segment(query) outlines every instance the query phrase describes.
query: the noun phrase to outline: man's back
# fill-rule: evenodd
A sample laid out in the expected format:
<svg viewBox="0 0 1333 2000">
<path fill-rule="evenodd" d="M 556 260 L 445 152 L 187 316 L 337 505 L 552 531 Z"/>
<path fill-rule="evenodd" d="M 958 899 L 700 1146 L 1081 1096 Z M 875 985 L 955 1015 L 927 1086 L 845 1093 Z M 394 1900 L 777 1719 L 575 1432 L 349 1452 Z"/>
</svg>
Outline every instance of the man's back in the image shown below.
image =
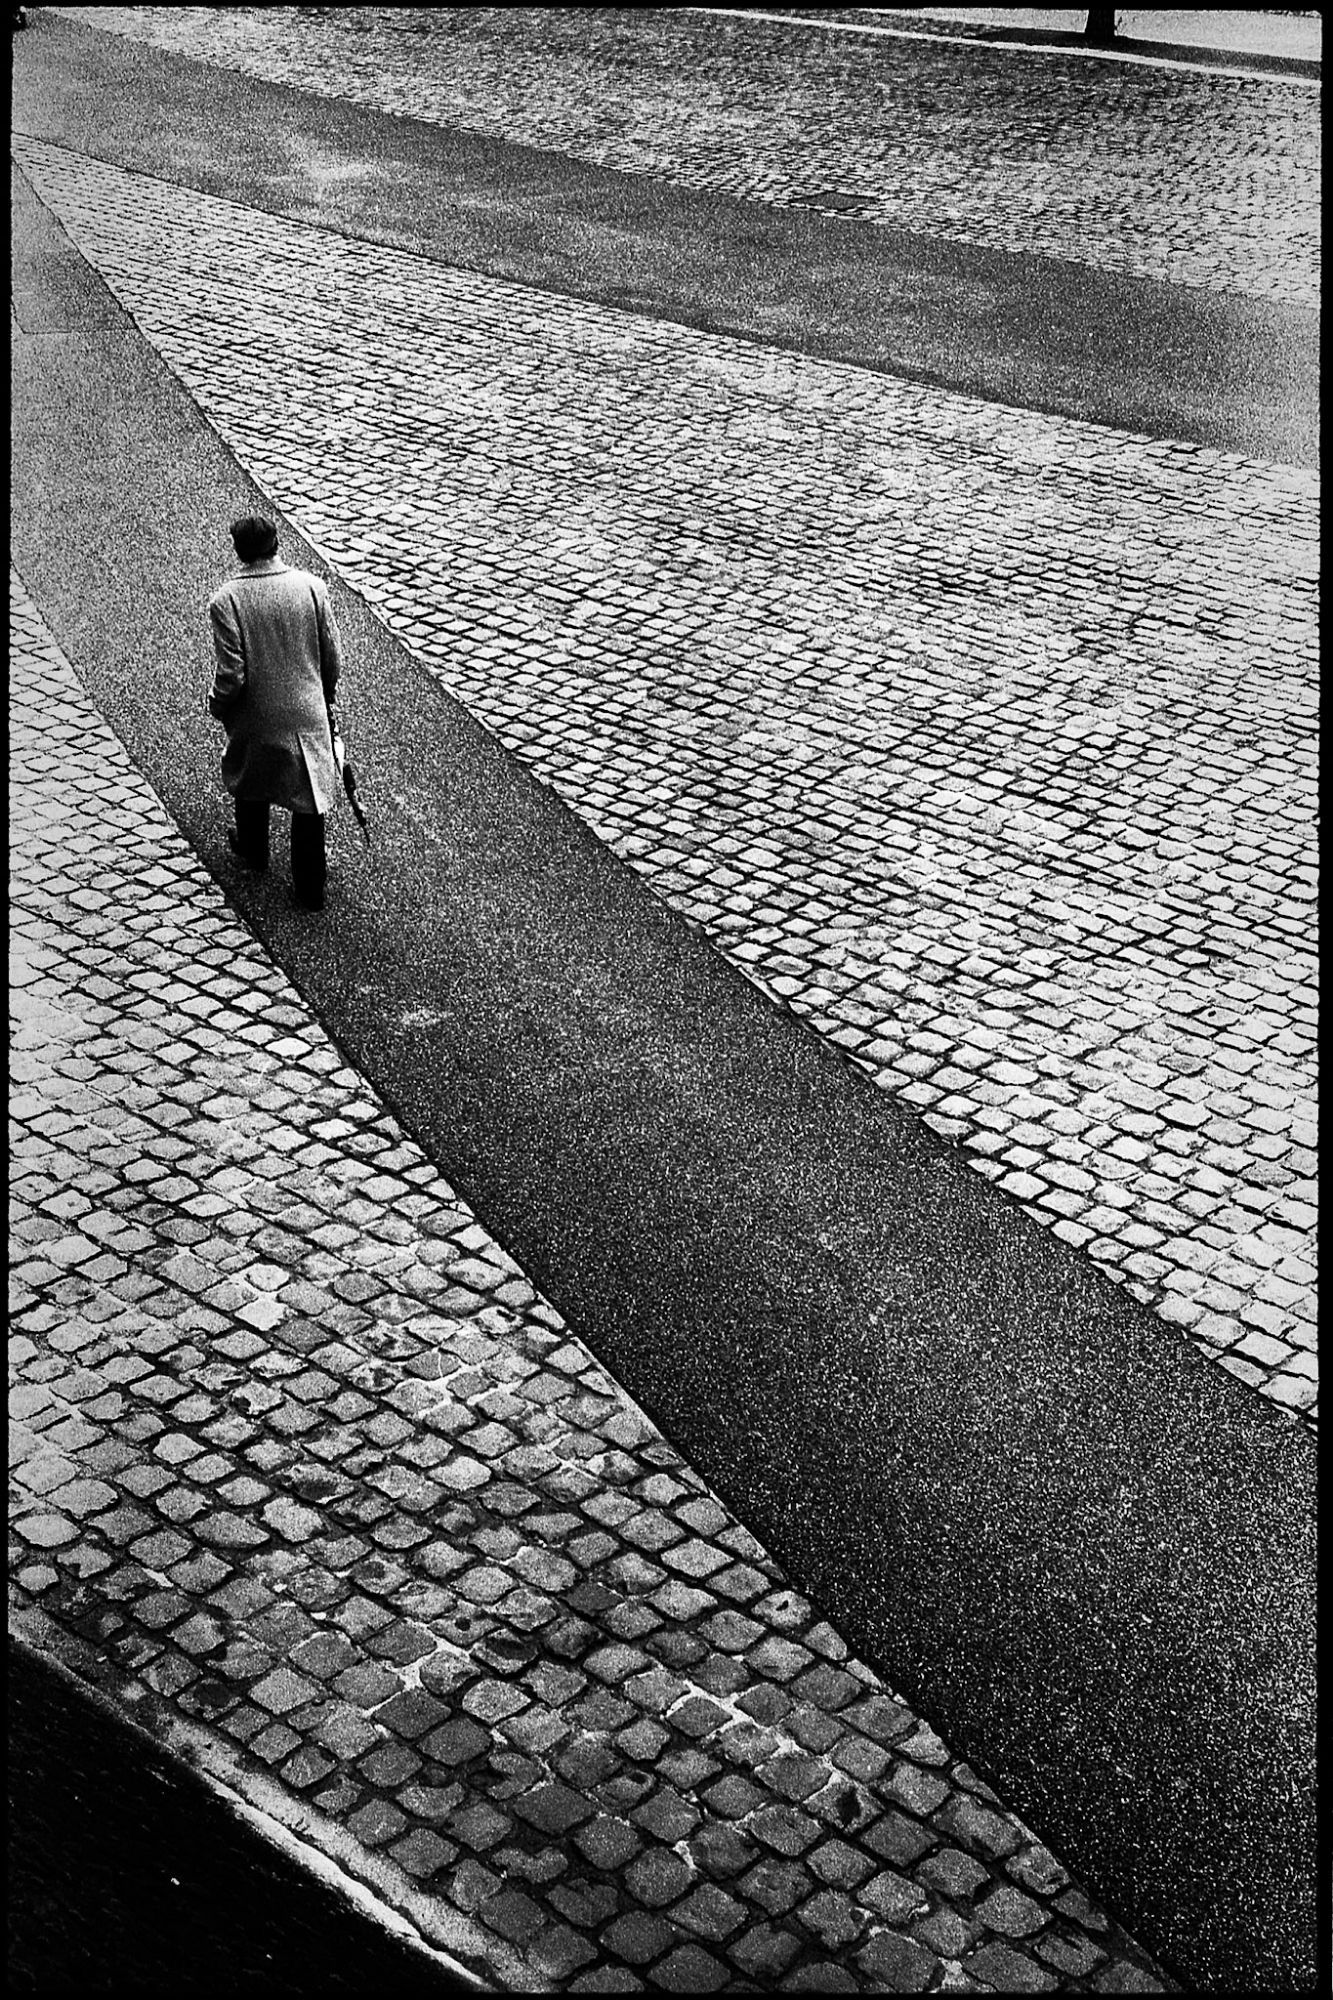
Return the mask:
<svg viewBox="0 0 1333 2000">
<path fill-rule="evenodd" d="M 325 584 L 309 573 L 288 567 L 275 556 L 249 563 L 216 591 L 208 604 L 218 666 L 210 706 L 229 728 L 223 780 L 236 797 L 265 801 L 298 812 L 328 813 L 338 796 L 328 717 L 341 669 L 341 651 Z"/>
</svg>

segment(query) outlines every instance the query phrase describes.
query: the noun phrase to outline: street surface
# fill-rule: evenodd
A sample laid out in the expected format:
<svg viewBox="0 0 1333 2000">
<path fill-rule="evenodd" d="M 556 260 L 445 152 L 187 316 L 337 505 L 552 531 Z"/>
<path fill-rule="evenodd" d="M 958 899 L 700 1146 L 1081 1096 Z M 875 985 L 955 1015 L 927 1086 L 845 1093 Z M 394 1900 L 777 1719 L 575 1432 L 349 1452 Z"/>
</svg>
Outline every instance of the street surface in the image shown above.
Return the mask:
<svg viewBox="0 0 1333 2000">
<path fill-rule="evenodd" d="M 112 102 L 126 143 L 20 129 L 14 158 L 63 238 L 28 235 L 22 391 L 15 666 L 18 1592 L 307 1806 L 306 1838 L 389 1856 L 390 1898 L 442 1912 L 452 1952 L 519 1985 L 1155 1991 L 1166 1978 L 959 1756 L 948 1718 L 1035 1802 L 1058 1855 L 1106 1883 L 1186 1980 L 1304 1979 L 1305 1472 L 1314 1398 L 1314 476 L 1304 452 L 1264 456 L 1015 406 L 784 348 L 627 311 L 590 276 L 576 297 L 345 220 L 296 220 L 217 165 L 218 138 L 243 120 L 276 157 L 306 115 L 289 86 L 360 110 L 370 217 L 387 112 L 565 154 L 669 187 L 788 207 L 987 247 L 985 256 L 1048 259 L 1294 327 L 1316 297 L 1317 94 L 1305 82 L 1105 68 L 1090 120 L 1088 58 L 897 44 L 678 10 L 40 9 L 22 60 L 86 23 L 218 66 L 213 130 L 146 162 L 169 60 Z M 139 480 L 190 573 L 212 560 L 244 484 L 189 444 L 171 459 L 178 381 L 251 479 L 393 635 L 359 648 L 347 698 L 379 842 L 368 864 L 343 842 L 326 949 L 213 859 L 218 813 L 189 693 L 206 669 L 182 577 L 157 584 L 125 544 Z M 673 1044 L 639 912 L 513 777 L 514 826 L 482 862 L 484 764 L 447 719 L 447 692 L 661 900 L 661 939 L 706 938 L 787 1016 L 747 1010 L 691 969 L 699 1034 Z M 762 1267 L 732 1226 L 743 1183 L 710 1120 L 743 1078 L 755 1093 L 735 1135 L 764 1171 L 768 1081 L 785 1064 L 815 1198 L 840 1088 L 873 1100 L 881 1123 L 847 1099 L 845 1160 L 876 1133 L 894 1206 L 866 1233 L 875 1176 L 849 1175 L 827 1239 L 802 1185 Z M 1167 1828 L 1197 1763 L 1214 1789 L 1184 1867 Z M 332 142 L 296 169 L 317 190 L 363 174 Z M 643 984 L 652 1044 L 628 1064 L 627 970 Z M 1107 1642 L 1105 1618 L 1138 1606 L 1157 1644 Z M 639 1072 L 679 1105 L 679 1135 L 654 1130 Z M 60 409 L 72 338 L 89 342 L 86 394 Z M 879 1679 L 897 1655 L 940 1732 Z M 430 775 L 384 732 L 450 747 Z M 838 1087 L 784 1035 L 855 1065 Z M 549 881 L 526 860 L 527 827 L 546 829 Z M 863 1271 L 870 1319 L 829 1287 Z M 551 1022 L 531 980 L 547 949 Z M 661 1189 L 633 1182 L 656 1145 Z"/>
<path fill-rule="evenodd" d="M 483 1928 L 467 1950 L 456 1929 L 444 1941 L 467 1963 L 512 1946 L 510 1984 L 634 1991 L 626 1966 L 687 1992 L 818 1971 L 829 1991 L 958 1983 L 1042 1991 L 1113 1970 L 1122 1990 L 1162 1990 L 1141 1957 L 967 1766 L 848 1649 L 566 1328 L 366 1088 L 227 904 L 126 758 L 20 589 L 12 692 L 16 1323 L 11 1437 L 19 1588 L 165 1702 L 220 1729 L 310 1806 Z"/>
<path fill-rule="evenodd" d="M 1318 296 L 1319 98 L 1309 85 L 1104 65 L 1093 86 L 1083 55 L 1044 54 L 1017 90 L 1011 53 L 831 33 L 792 23 L 674 8 L 334 9 L 312 18 L 304 9 L 52 8 L 179 53 L 398 114 L 444 123 L 750 200 L 803 205 L 908 230 L 1063 258 L 1178 283 L 1314 304 Z"/>
<path fill-rule="evenodd" d="M 1313 864 L 1316 539 L 1312 473 L 1003 409 L 552 298 L 253 212 L 20 139 L 15 146 L 36 187 L 249 469 L 432 672 L 672 903 L 888 1088 L 967 1146 L 973 1164 L 1261 1391 L 1298 1412 L 1315 1405 Z"/>
<path fill-rule="evenodd" d="M 1204 51 L 1213 57 L 1265 55 L 1318 63 L 1321 55 L 1321 18 L 1318 10 L 1129 9 L 1115 9 L 1117 41 L 1161 44 Z M 907 10 L 864 9 L 880 23 L 893 22 L 924 29 L 970 27 L 1008 34 L 1016 30 L 1084 36 L 1088 15 L 1086 9 L 969 8 L 932 7 Z"/>
<path fill-rule="evenodd" d="M 11 1640 L 6 1671 L 9 1729 L 7 1926 L 9 1991 L 23 1993 L 245 1993 L 301 1995 L 392 1993 L 456 1995 L 471 1991 L 350 1912 L 347 1903 L 225 1811 L 199 1781 L 104 1710 L 95 1709 L 69 1679 Z"/>
</svg>

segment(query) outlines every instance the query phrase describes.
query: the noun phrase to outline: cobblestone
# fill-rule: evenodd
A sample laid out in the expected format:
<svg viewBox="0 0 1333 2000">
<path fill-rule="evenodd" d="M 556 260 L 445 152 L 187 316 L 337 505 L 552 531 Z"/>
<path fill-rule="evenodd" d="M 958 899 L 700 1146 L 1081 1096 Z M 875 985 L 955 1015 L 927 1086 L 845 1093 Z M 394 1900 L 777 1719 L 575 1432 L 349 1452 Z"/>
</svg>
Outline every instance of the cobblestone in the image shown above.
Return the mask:
<svg viewBox="0 0 1333 2000">
<path fill-rule="evenodd" d="M 1314 479 L 1303 472 L 1016 411 L 560 300 L 268 217 L 19 139 L 15 149 L 43 196 L 246 464 L 423 662 L 605 840 L 758 981 L 966 1150 L 971 1160 L 1209 1354 L 1286 1410 L 1314 1414 L 1316 1387 L 1291 1356 L 1314 1350 L 1313 1264 L 1305 1130 L 1314 1097 L 1314 941 L 1307 889 L 1313 829 Z M 230 332 L 255 334 L 255 369 L 238 378 L 214 314 L 217 260 L 233 273 Z M 496 1422 L 436 1477 L 464 1492 L 513 1438 Z M 386 331 L 385 297 L 405 324 L 450 327 L 446 378 L 415 338 Z M 503 1269 L 472 1248 L 453 1298 L 475 1302 Z M 1181 1274 L 1225 1265 L 1243 1279 L 1206 1301 L 1180 1288 Z M 1234 1353 L 1255 1304 L 1274 1308 L 1264 1360 Z M 627 1535 L 650 1554 L 688 1539 L 655 1515 Z M 316 1419 L 296 1398 L 279 1426 L 295 1437 Z M 644 388 L 666 376 L 674 385 L 669 421 Z M 1261 1232 L 1282 1207 L 1296 1252 Z M 694 1603 L 681 1576 L 657 1605 Z M 51 1260 L 27 1267 L 29 1284 L 53 1282 Z"/>
<path fill-rule="evenodd" d="M 1304 83 L 1180 70 L 1090 64 L 1085 54 L 969 48 L 813 29 L 809 20 L 731 19 L 696 9 L 324 9 L 269 8 L 73 7 L 59 10 L 94 26 L 281 84 L 716 192 L 1218 290 L 1317 305 L 1319 257 L 1319 91 Z"/>
<path fill-rule="evenodd" d="M 410 1316 L 444 1381 L 548 1379 L 559 1393 L 511 1419 L 516 1436 L 556 1440 L 553 1466 L 525 1482 L 485 1467 L 467 1502 L 423 1500 L 433 1540 L 462 1547 L 516 1586 L 483 1617 L 427 1568 L 421 1543 L 386 1560 L 346 1533 L 339 1509 L 391 1464 L 411 1475 L 418 1428 L 379 1420 L 412 1360 L 381 1361 L 390 1311 L 320 1349 L 330 1389 L 314 1401 L 315 1437 L 381 1435 L 362 1470 L 329 1483 L 265 1405 L 235 1434 L 193 1393 L 201 1367 L 228 1364 L 244 1301 L 214 1310 L 168 1279 L 155 1374 L 113 1368 L 154 1338 L 155 1320 L 113 1308 L 75 1361 L 49 1338 L 71 1322 L 56 1304 L 61 1266 L 38 1276 L 11 1366 L 17 1390 L 43 1389 L 38 1414 L 65 1407 L 82 1370 L 120 1377 L 130 1402 L 157 1380 L 181 1392 L 175 1423 L 126 1438 L 119 1418 L 86 1422 L 59 1450 L 81 1486 L 86 1458 L 100 1453 L 96 1497 L 119 1503 L 69 1520 L 19 1479 L 11 1480 L 19 1613 L 29 1601 L 86 1634 L 171 1707 L 229 1735 L 233 1759 L 268 1770 L 403 1873 L 510 1940 L 534 1971 L 587 1991 L 611 1990 L 628 1962 L 652 1984 L 689 1990 L 748 1979 L 827 1985 L 830 1939 L 874 1939 L 883 1928 L 882 1818 L 868 1836 L 785 1805 L 748 1808 L 735 1820 L 661 1781 L 674 1753 L 653 1742 L 633 1748 L 596 1702 L 642 1713 L 546 1652 L 547 1634 L 569 1627 L 572 1657 L 621 1657 L 612 1618 L 632 1602 L 611 1580 L 626 1552 L 613 1527 L 573 1590 L 598 1589 L 583 1613 L 529 1633 L 519 1543 L 507 1526 L 518 1489 L 567 1538 L 579 1523 L 560 1506 L 567 1463 L 592 1464 L 613 1434 L 639 1494 L 675 1456 L 528 1284 L 496 1258 L 497 1281 L 517 1287 L 503 1308 L 481 1293 L 459 1318 Z M 134 1212 L 148 1241 L 128 1257 L 131 1271 L 160 1267 L 166 1181 L 206 1182 L 218 1159 L 236 1160 L 225 1233 L 259 1265 L 265 1210 L 250 1197 L 269 1185 L 287 1214 L 307 1200 L 319 1229 L 361 1200 L 333 1175 L 295 1163 L 305 1133 L 363 1089 L 223 899 L 92 708 L 21 587 L 11 583 L 12 929 L 24 1000 L 14 1041 L 25 1084 L 13 1103 L 14 1157 L 87 1195 L 86 1217 Z M 764 1713 L 778 1756 L 815 1764 L 784 1731 L 793 1704 L 748 1656 L 738 1691 L 718 1700 L 703 1675 L 736 1659 L 698 1635 L 732 1608 L 704 1582 L 676 1628 L 647 1631 L 637 1650 L 672 1663 L 667 1701 Z M 995 1804 L 982 1864 L 1011 1929 L 1018 1898 L 993 1857 L 1022 1852 L 1039 1872 L 1026 1880 L 1049 1934 L 1130 1978 L 1162 1983 L 1134 1946 L 1073 1892 L 1052 1856 L 1045 1901 L 1031 1833 Z M 411 1300 L 423 1250 L 442 1243 L 475 1255 L 480 1231 L 471 1213 L 384 1113 L 379 1143 L 409 1160 L 421 1198 L 409 1221 L 394 1195 L 362 1221 L 394 1230 L 407 1253 L 385 1285 L 385 1300 Z M 680 1473 L 765 1586 L 748 1617 L 812 1658 L 840 1643 L 755 1544 L 683 1467 Z M 505 1733 L 526 1708 L 571 1714 L 584 1706 L 583 1748 L 599 1756 L 598 1805 L 559 1775 L 565 1731 L 516 1751 Z M 250 1039 L 221 1026 L 207 1055 L 185 1037 L 185 1001 L 217 995 L 221 964 L 260 1004 Z M 153 1451 L 164 1434 L 200 1443 L 236 1482 L 229 1508 L 162 1526 L 199 1456 Z M 844 1672 L 871 1692 L 848 1707 L 840 1677 L 827 1681 L 843 1730 L 895 1729 L 919 1745 L 924 1727 L 854 1659 Z M 921 1830 L 918 1849 L 891 1861 L 931 1914 L 970 1920 L 981 1949 L 1011 1951 L 1003 1933 L 914 1866 L 939 1842 Z M 288 1321 L 255 1333 L 242 1365 L 254 1373 L 295 1358 Z M 319 1533 L 288 1542 L 268 1522 L 276 1497 L 317 1517 Z M 187 1139 L 165 1159 L 148 1135 L 184 1101 L 195 1105 Z M 939 1777 L 958 1817 L 972 1809 L 970 1774 L 946 1748 Z M 347 1382 L 372 1358 L 383 1371 L 344 1418 L 330 1414 Z M 115 1555 L 147 1537 L 152 1562 L 170 1562 L 177 1590 Z M 288 1033 L 325 1058 L 324 1081 L 273 1048 Z M 146 1500 L 123 1498 L 132 1474 L 150 1462 L 169 1482 Z M 145 1049 L 134 1109 L 125 1106 L 120 1053 Z M 878 1990 L 877 1974 L 851 1961 L 835 1967 L 843 1990 Z M 598 1382 L 598 1411 L 576 1401 L 569 1356 Z M 178 994 L 169 1004 L 144 977 L 167 963 Z M 114 1423 L 132 1455 L 108 1464 L 103 1447 Z M 115 1164 L 103 1144 L 102 1107 L 116 1110 Z M 680 1854 L 680 1842 L 724 1871 L 721 1881 Z M 61 1159 L 38 1128 L 58 1114 Z M 113 1294 L 94 1278 L 78 1312 Z M 99 990 L 89 990 L 79 953 L 98 962 Z M 81 884 L 96 884 L 105 902 L 72 901 Z M 817 1708 L 820 1689 L 807 1674 L 805 1707 Z M 767 1844 L 786 1858 L 745 1864 Z M 270 1151 L 254 1132 L 292 1136 Z M 266 1479 L 239 1486 L 258 1457 Z M 894 1751 L 887 1772 L 919 1768 Z M 1024 1977 L 1056 1978 L 1023 1957 Z M 590 1849 L 599 1880 L 579 1874 Z"/>
</svg>

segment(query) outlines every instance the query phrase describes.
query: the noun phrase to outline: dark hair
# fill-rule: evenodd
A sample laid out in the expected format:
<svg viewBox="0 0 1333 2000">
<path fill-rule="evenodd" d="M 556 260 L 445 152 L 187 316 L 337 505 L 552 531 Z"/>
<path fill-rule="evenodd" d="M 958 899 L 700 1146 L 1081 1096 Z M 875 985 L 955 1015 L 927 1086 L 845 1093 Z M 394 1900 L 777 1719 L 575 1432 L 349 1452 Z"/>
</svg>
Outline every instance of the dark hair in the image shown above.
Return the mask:
<svg viewBox="0 0 1333 2000">
<path fill-rule="evenodd" d="M 231 537 L 237 554 L 241 561 L 247 563 L 265 559 L 275 554 L 278 546 L 278 534 L 275 525 L 265 517 L 245 516 L 235 521 L 231 528 Z"/>
</svg>

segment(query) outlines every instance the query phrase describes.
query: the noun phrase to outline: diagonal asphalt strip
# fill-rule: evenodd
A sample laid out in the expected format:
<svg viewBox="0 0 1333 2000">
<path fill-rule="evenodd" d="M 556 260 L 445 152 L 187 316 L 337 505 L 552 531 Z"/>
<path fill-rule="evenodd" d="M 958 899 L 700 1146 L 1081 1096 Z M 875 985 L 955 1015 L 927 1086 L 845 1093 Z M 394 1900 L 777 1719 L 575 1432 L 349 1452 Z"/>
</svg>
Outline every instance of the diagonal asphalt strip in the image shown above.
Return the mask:
<svg viewBox="0 0 1333 2000">
<path fill-rule="evenodd" d="M 688 187 L 863 218 L 920 235 L 938 235 L 1176 282 L 1317 304 L 1317 89 L 1290 80 L 1126 70 L 1055 50 L 1023 58 L 966 37 L 960 45 L 821 35 L 812 24 L 669 8 L 633 15 L 623 10 L 457 9 L 444 18 L 429 8 L 325 13 L 315 33 L 303 10 L 276 7 L 244 14 L 157 7 L 62 9 L 59 15 L 222 68 L 444 126 L 466 129 Z"/>
<path fill-rule="evenodd" d="M 1297 1983 L 1310 1975 L 1311 1826 L 1304 1734 L 1309 1714 L 1308 1441 L 1174 1341 L 1087 1264 L 974 1177 L 958 1157 L 747 988 L 409 664 L 363 606 L 334 581 L 364 695 L 364 752 L 408 804 L 374 877 L 346 883 L 336 922 L 314 931 L 251 885 L 236 892 L 247 917 L 363 1070 L 590 1343 L 793 1570 L 1145 1937 L 1200 1984 Z M 212 747 L 199 723 L 192 633 L 218 560 L 209 537 L 254 491 L 79 259 L 27 197 L 19 206 L 15 555 L 53 629 L 181 824 L 206 855 L 220 844 Z"/>
<path fill-rule="evenodd" d="M 861 1662 L 608 1377 L 342 1059 L 169 820 L 11 574 L 14 927 L 11 1572 L 24 1637 L 152 1719 L 155 1734 L 298 1840 L 308 1865 L 329 1856 L 451 1958 L 519 1989 L 640 1990 L 711 1991 L 738 1975 L 766 1987 L 913 1990 L 958 1980 L 997 1989 L 1160 1991 L 1162 1978 L 973 1772 Z"/>
<path fill-rule="evenodd" d="M 160 126 L 174 184 L 21 140 L 18 149 L 45 198 L 252 473 L 451 691 L 680 908 L 823 1032 L 966 1146 L 978 1170 L 1051 1222 L 1227 1367 L 1289 1408 L 1314 1411 L 1312 810 L 1313 526 L 1309 474 L 906 385 L 470 274 L 438 261 L 449 249 L 601 290 L 617 272 L 594 238 L 582 272 L 588 190 L 567 184 L 568 162 L 518 147 L 451 159 L 445 130 L 425 133 L 421 158 L 403 156 L 403 119 L 360 112 L 336 148 L 305 92 L 367 94 L 436 121 L 501 33 L 506 74 L 524 97 L 520 131 L 564 144 L 571 78 L 591 58 L 592 111 L 609 80 L 597 73 L 599 23 L 583 56 L 527 15 L 480 46 L 410 33 L 414 11 L 318 28 L 282 9 L 202 23 L 189 10 L 108 10 L 131 36 L 165 37 L 206 59 L 119 75 L 101 150 L 155 163 L 147 134 Z M 1202 217 L 1205 285 L 1255 281 L 1253 234 L 1299 218 L 1291 174 L 1302 152 L 1279 96 L 1270 168 L 1240 209 Z M 684 245 L 728 283 L 738 257 L 747 274 L 731 304 L 767 333 L 771 314 L 748 291 L 749 228 L 762 205 L 685 213 Z M 1095 181 L 1118 228 L 1142 193 L 1122 183 L 1128 110 L 1137 144 L 1161 135 L 1161 105 L 1120 106 Z M 69 127 L 59 65 L 68 31 L 26 43 L 27 121 Z M 647 301 L 661 312 L 678 271 L 681 232 L 638 220 Z M 410 181 L 430 258 L 369 242 Z M 1235 414 L 1263 399 L 1264 382 L 1237 364 L 1235 328 L 1213 327 Z M 192 191 L 199 178 L 362 234 L 305 225 Z M 258 154 L 211 160 L 206 108 L 226 127 L 268 131 Z M 1179 252 L 1188 207 L 1157 204 L 1147 233 L 1150 257 Z M 1010 393 L 1041 399 L 1043 342 L 1021 343 Z M 797 260 L 778 271 L 782 305 L 815 296 Z M 1000 298 L 1022 298 L 1032 276 L 1021 258 L 998 268 Z M 949 352 L 954 320 L 933 294 L 923 329 Z M 1229 100 L 1233 155 L 1263 100 Z M 1199 145 L 1201 103 L 1179 105 L 1187 164 Z M 1057 110 L 1043 84 L 1025 86 L 1021 117 Z M 215 64 L 303 87 L 262 92 Z M 230 310 L 213 302 L 216 268 L 231 268 Z M 817 64 L 803 86 L 847 96 Z M 434 345 L 442 326 L 458 347 L 442 369 Z M 668 115 L 657 170 L 673 171 Z M 670 421 L 649 389 L 672 382 Z"/>
<path fill-rule="evenodd" d="M 537 294 L 19 140 L 36 188 L 241 462 L 425 666 L 668 901 L 967 1152 L 975 1165 L 1262 1393 L 1314 1415 L 1316 1363 L 1310 1228 L 1314 1006 L 1308 826 L 1314 814 L 1312 476 L 1017 411 Z M 1084 554 L 1086 534 L 1106 520 L 1110 574 Z M 231 272 L 226 316 L 215 304 L 217 267 Z"/>
<path fill-rule="evenodd" d="M 15 66 L 14 129 L 223 197 L 474 270 L 727 334 L 1032 408 L 1302 466 L 1317 463 L 1319 312 L 1314 308 L 1125 275 L 1081 263 L 765 205 L 631 173 L 285 86 L 61 22 L 40 20 Z M 300 76 L 299 52 L 283 45 L 270 59 Z M 223 156 L 211 141 L 219 127 L 229 135 Z M 930 202 L 913 229 L 929 230 Z"/>
</svg>

